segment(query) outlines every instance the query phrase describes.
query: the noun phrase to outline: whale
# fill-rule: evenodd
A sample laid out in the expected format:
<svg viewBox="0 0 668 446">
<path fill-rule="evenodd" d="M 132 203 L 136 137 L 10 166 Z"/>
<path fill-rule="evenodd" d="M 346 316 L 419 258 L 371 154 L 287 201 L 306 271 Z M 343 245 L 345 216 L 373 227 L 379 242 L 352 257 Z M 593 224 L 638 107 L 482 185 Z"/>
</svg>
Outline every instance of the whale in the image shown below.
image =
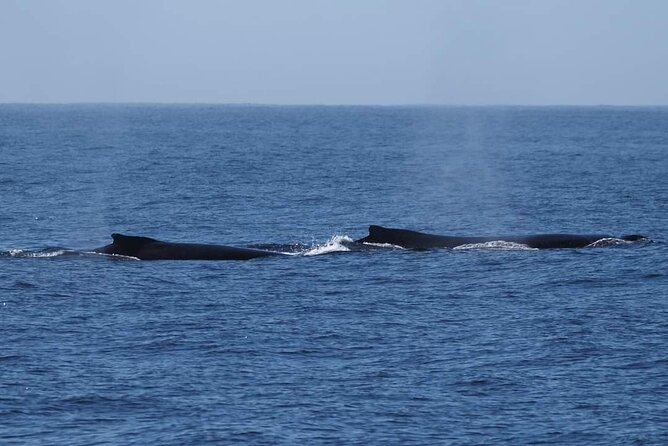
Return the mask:
<svg viewBox="0 0 668 446">
<path fill-rule="evenodd" d="M 440 248 L 448 248 L 499 241 L 519 244 L 536 249 L 583 248 L 606 240 L 635 242 L 640 241 L 650 241 L 646 236 L 635 234 L 617 237 L 606 234 L 543 234 L 516 236 L 459 236 L 430 234 L 407 229 L 389 228 L 376 225 L 370 225 L 366 236 L 351 243 L 360 247 L 371 244 L 382 244 L 398 246 L 407 249 L 422 250 Z M 246 260 L 257 258 L 275 256 L 285 256 L 290 254 L 263 249 L 210 244 L 167 242 L 148 237 L 112 233 L 112 243 L 92 250 L 93 253 L 130 257 L 142 260 Z"/>
<path fill-rule="evenodd" d="M 112 233 L 113 243 L 93 250 L 94 253 L 131 257 L 143 260 L 248 260 L 254 258 L 285 255 L 280 253 L 258 249 L 209 244 L 181 243 L 175 243 L 157 240 L 149 237 L 128 235 Z"/>
<path fill-rule="evenodd" d="M 531 248 L 540 249 L 583 248 L 605 239 L 619 239 L 630 242 L 648 240 L 645 236 L 636 234 L 617 237 L 605 234 L 542 234 L 519 236 L 457 236 L 429 234 L 406 229 L 388 228 L 376 225 L 371 225 L 367 236 L 354 242 L 364 244 L 386 244 L 393 245 L 408 249 L 422 250 L 440 248 L 453 248 L 466 245 L 485 243 L 498 241 L 521 244 Z"/>
</svg>

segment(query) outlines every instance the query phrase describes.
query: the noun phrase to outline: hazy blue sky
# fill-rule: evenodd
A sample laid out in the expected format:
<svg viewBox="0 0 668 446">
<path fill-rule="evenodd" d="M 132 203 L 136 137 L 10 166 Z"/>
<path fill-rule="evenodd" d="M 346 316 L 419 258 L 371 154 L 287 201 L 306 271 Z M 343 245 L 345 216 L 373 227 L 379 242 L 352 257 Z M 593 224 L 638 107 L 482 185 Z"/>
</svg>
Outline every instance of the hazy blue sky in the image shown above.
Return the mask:
<svg viewBox="0 0 668 446">
<path fill-rule="evenodd" d="M 232 0 L 0 0 L 0 102 L 183 102 L 309 104 L 591 104 L 668 105 L 668 0 L 415 0 L 411 1 L 369 0 Z"/>
</svg>

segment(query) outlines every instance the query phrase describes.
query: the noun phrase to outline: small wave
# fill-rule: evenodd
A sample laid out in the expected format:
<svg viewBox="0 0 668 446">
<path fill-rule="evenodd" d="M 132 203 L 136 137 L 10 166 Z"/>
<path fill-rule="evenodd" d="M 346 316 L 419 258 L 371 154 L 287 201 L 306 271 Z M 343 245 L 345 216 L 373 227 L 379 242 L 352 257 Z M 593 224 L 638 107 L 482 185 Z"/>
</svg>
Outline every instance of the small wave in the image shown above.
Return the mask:
<svg viewBox="0 0 668 446">
<path fill-rule="evenodd" d="M 44 249 L 11 249 L 0 251 L 0 257 L 23 258 L 48 259 L 64 257 L 79 257 L 83 256 L 90 257 L 124 259 L 139 260 L 138 258 L 130 256 L 111 254 L 98 253 L 90 251 L 81 251 L 62 248 L 46 248 Z"/>
<path fill-rule="evenodd" d="M 453 248 L 455 250 L 523 250 L 537 250 L 537 248 L 533 248 L 527 245 L 521 243 L 501 241 L 492 241 L 481 243 L 477 243 L 461 245 Z"/>
<path fill-rule="evenodd" d="M 16 288 L 23 289 L 28 289 L 37 288 L 37 285 L 30 282 L 25 281 L 21 280 L 17 280 L 14 285 Z"/>
<path fill-rule="evenodd" d="M 102 253 L 91 251 L 78 251 L 77 254 L 81 256 L 92 257 L 106 258 L 124 260 L 141 260 L 137 257 L 132 256 L 117 254 L 112 254 Z"/>
<path fill-rule="evenodd" d="M 304 244 L 253 244 L 246 247 L 253 249 L 256 249 L 289 255 L 301 255 L 303 252 L 312 248 L 312 245 Z"/>
<path fill-rule="evenodd" d="M 317 245 L 308 249 L 301 254 L 304 256 L 313 256 L 331 253 L 336 252 L 347 252 L 351 249 L 346 245 L 353 242 L 352 238 L 344 235 L 335 235 L 328 240 L 325 244 L 321 245 Z"/>
<path fill-rule="evenodd" d="M 46 248 L 48 249 L 35 250 L 11 249 L 5 252 L 9 257 L 25 258 L 50 258 L 73 254 L 75 252 L 70 250 L 59 248 Z"/>
</svg>

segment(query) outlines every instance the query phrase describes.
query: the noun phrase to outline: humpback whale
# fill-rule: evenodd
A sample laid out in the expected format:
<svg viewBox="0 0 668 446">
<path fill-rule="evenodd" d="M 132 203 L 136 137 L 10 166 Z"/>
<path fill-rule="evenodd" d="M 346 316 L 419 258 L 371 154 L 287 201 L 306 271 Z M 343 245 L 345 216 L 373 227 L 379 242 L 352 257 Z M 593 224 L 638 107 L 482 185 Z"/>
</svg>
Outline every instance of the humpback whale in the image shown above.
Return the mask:
<svg viewBox="0 0 668 446">
<path fill-rule="evenodd" d="M 373 225 L 369 227 L 369 235 L 355 242 L 360 243 L 368 243 L 389 244 L 411 249 L 453 248 L 464 245 L 475 244 L 497 241 L 501 241 L 522 244 L 532 248 L 543 249 L 572 248 L 582 248 L 604 239 L 621 239 L 627 241 L 633 241 L 648 240 L 643 235 L 628 235 L 619 237 L 603 234 L 589 234 L 585 235 L 569 234 L 544 234 L 521 236 L 452 236 L 428 234 L 410 230 L 390 228 Z"/>
<path fill-rule="evenodd" d="M 647 237 L 640 235 L 628 235 L 617 237 L 605 234 L 545 234 L 518 236 L 452 236 L 428 234 L 406 229 L 387 228 L 372 224 L 368 236 L 350 243 L 360 247 L 366 244 L 389 244 L 411 249 L 454 248 L 459 246 L 499 241 L 521 244 L 531 248 L 544 249 L 569 248 L 582 248 L 593 244 L 598 241 L 608 239 L 630 241 L 647 241 Z M 112 233 L 113 243 L 91 250 L 96 253 L 127 256 L 145 260 L 246 260 L 259 257 L 280 256 L 288 254 L 263 249 L 227 246 L 223 245 L 168 242 L 142 236 L 135 236 Z"/>
<path fill-rule="evenodd" d="M 258 249 L 235 247 L 220 245 L 184 243 L 172 243 L 141 236 L 132 236 L 115 233 L 111 235 L 114 243 L 92 250 L 97 253 L 120 255 L 133 257 L 143 260 L 246 260 L 254 258 L 279 255 L 283 254 Z"/>
</svg>

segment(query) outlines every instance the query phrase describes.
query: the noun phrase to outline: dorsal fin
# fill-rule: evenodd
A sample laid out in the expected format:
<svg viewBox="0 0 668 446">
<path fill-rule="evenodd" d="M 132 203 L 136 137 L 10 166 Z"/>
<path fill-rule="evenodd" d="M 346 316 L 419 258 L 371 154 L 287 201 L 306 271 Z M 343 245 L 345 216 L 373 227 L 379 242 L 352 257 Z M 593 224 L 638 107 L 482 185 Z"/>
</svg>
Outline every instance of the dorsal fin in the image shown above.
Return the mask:
<svg viewBox="0 0 668 446">
<path fill-rule="evenodd" d="M 369 236 L 373 236 L 386 231 L 386 228 L 376 225 L 370 225 L 368 230 L 369 234 Z"/>
<path fill-rule="evenodd" d="M 402 237 L 409 236 L 414 237 L 419 236 L 423 236 L 428 235 L 411 230 L 391 228 L 375 225 L 371 225 L 369 228 L 369 235 L 371 238 L 378 237 Z"/>
<path fill-rule="evenodd" d="M 371 225 L 369 228 L 369 236 L 362 240 L 368 242 L 396 244 L 402 246 L 406 244 L 411 245 L 417 240 L 431 236 L 410 230 L 402 229 L 388 228 L 376 225 Z"/>
<path fill-rule="evenodd" d="M 117 233 L 113 233 L 112 238 L 116 247 L 126 255 L 132 255 L 137 252 L 140 248 L 149 243 L 157 242 L 157 240 L 147 237 L 139 236 L 135 236 L 125 235 Z"/>
</svg>

